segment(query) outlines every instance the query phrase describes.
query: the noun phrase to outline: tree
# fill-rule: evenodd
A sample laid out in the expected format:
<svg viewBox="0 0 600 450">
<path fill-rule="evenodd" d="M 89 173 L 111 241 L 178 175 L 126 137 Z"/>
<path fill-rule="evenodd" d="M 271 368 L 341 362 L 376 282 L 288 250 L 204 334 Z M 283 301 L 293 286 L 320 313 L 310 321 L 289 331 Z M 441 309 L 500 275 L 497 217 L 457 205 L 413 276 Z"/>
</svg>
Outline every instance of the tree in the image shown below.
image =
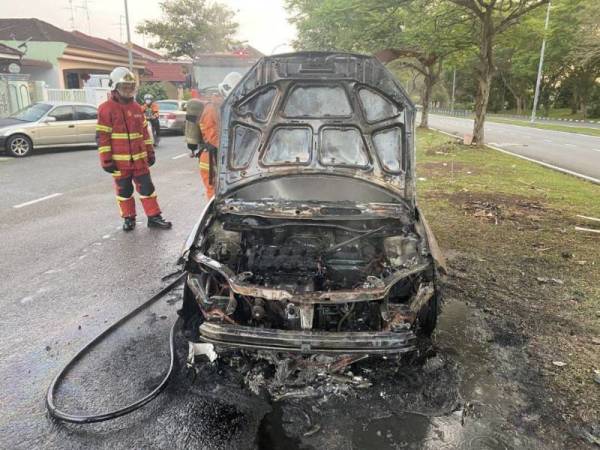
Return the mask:
<svg viewBox="0 0 600 450">
<path fill-rule="evenodd" d="M 138 89 L 137 95 L 137 99 L 138 103 L 143 104 L 143 99 L 146 94 L 149 94 L 153 96 L 155 101 L 158 100 L 167 99 L 168 97 L 165 89 L 161 82 L 145 82 L 140 85 Z"/>
<path fill-rule="evenodd" d="M 320 50 L 341 50 L 373 53 L 383 62 L 399 61 L 400 66 L 414 70 L 423 77 L 421 127 L 428 128 L 428 113 L 434 87 L 439 82 L 443 61 L 454 53 L 471 45 L 467 38 L 465 26 L 467 20 L 457 14 L 457 8 L 450 8 L 441 0 L 287 0 L 287 6 L 293 15 L 291 22 L 296 25 L 298 32 L 298 39 L 295 43 L 296 48 Z"/>
<path fill-rule="evenodd" d="M 151 48 L 167 50 L 169 57 L 177 57 L 186 56 L 193 58 L 199 53 L 207 52 L 224 51 L 236 44 L 232 36 L 237 30 L 238 24 L 233 20 L 234 12 L 224 5 L 203 0 L 167 0 L 159 3 L 164 17 L 159 20 L 146 20 L 135 29 L 138 33 L 151 35 L 158 38 L 157 42 L 150 45 Z"/>
<path fill-rule="evenodd" d="M 547 4 L 549 0 L 447 0 L 458 6 L 473 19 L 473 41 L 478 44 L 478 63 L 476 67 L 477 91 L 475 102 L 475 120 L 473 134 L 473 143 L 484 143 L 484 127 L 492 79 L 496 71 L 494 55 L 494 48 L 497 41 L 497 37 L 518 23 L 522 17 L 541 6 Z"/>
</svg>

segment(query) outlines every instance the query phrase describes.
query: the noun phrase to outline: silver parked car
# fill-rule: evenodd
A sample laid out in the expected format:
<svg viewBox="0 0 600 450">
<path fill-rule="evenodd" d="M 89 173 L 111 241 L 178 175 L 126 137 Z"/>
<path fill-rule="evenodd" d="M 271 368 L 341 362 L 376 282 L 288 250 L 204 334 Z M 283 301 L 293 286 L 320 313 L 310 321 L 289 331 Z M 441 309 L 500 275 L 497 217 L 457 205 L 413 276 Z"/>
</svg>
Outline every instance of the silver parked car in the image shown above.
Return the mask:
<svg viewBox="0 0 600 450">
<path fill-rule="evenodd" d="M 185 118 L 186 114 L 185 109 L 186 101 L 180 100 L 172 100 L 161 100 L 156 102 L 159 107 L 159 115 L 160 129 L 163 131 L 177 131 L 175 132 L 183 133 L 185 125 Z"/>
<path fill-rule="evenodd" d="M 4 150 L 17 157 L 23 157 L 29 155 L 33 149 L 56 147 L 66 147 L 95 146 L 95 128 L 97 120 L 97 109 L 94 105 L 82 103 L 60 102 L 37 102 L 5 118 L 0 119 L 0 150 Z"/>
</svg>

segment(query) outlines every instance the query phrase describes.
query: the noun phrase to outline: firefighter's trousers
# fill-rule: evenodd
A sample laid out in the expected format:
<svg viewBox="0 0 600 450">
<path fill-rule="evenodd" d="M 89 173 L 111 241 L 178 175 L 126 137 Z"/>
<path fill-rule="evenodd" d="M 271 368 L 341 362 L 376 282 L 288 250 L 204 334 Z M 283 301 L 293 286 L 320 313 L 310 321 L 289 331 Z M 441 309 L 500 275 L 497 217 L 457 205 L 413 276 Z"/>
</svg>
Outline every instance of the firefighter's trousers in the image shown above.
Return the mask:
<svg viewBox="0 0 600 450">
<path fill-rule="evenodd" d="M 136 215 L 135 201 L 133 196 L 134 190 L 134 183 L 146 215 L 149 217 L 159 215 L 161 212 L 157 200 L 154 186 L 148 169 L 121 169 L 113 174 L 115 185 L 118 206 L 122 217 L 134 218 Z"/>
<path fill-rule="evenodd" d="M 201 152 L 199 159 L 199 168 L 202 181 L 205 188 L 206 194 L 208 199 L 211 199 L 214 195 L 214 186 L 210 184 L 210 158 L 209 151 L 206 150 Z"/>
</svg>

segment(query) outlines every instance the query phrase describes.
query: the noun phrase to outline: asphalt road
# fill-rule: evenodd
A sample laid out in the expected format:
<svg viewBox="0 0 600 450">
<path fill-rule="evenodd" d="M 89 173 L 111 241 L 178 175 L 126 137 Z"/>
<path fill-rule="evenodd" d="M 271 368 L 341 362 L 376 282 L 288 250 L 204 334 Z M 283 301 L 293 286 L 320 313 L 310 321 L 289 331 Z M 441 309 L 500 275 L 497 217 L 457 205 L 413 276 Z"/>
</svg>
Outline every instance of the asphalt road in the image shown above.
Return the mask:
<svg viewBox="0 0 600 450">
<path fill-rule="evenodd" d="M 508 124 L 494 123 L 487 121 L 485 130 L 487 143 L 504 150 L 549 165 L 591 178 L 600 184 L 600 137 L 526 127 Z M 473 120 L 431 114 L 429 120 L 429 125 L 433 128 L 463 137 L 464 133 L 472 133 L 473 125 Z"/>
</svg>

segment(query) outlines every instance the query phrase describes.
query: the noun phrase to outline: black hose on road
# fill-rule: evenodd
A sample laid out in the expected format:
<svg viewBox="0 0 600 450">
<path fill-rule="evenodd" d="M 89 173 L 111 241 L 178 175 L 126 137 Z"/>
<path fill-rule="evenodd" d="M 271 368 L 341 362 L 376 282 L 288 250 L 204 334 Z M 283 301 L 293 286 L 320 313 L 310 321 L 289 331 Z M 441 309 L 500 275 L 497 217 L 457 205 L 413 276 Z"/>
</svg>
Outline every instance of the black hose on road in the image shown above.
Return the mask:
<svg viewBox="0 0 600 450">
<path fill-rule="evenodd" d="M 53 380 L 48 389 L 46 399 L 46 406 L 50 416 L 61 421 L 82 424 L 93 423 L 111 420 L 128 414 L 142 407 L 158 396 L 167 386 L 173 372 L 175 361 L 175 348 L 174 341 L 175 329 L 179 320 L 176 320 L 171 328 L 169 339 L 170 361 L 167 373 L 158 385 L 149 394 L 125 407 L 104 413 L 91 415 L 80 415 L 70 414 L 57 408 L 54 401 L 54 396 L 58 387 L 75 364 L 108 335 L 130 319 L 154 303 L 176 287 L 185 277 L 185 272 L 167 286 L 148 300 L 118 320 L 94 338 L 79 351 L 64 367 Z"/>
</svg>

